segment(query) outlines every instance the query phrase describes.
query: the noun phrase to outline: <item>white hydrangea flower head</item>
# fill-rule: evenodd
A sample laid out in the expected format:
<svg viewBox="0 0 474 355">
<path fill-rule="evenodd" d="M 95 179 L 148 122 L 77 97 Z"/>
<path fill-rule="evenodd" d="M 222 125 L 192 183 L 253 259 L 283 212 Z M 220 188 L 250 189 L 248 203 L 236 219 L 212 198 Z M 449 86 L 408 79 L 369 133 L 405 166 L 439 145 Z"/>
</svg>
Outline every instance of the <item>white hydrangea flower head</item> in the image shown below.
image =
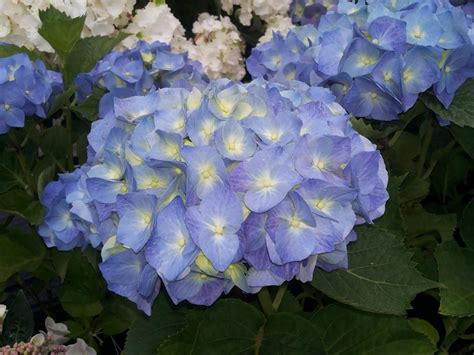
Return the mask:
<svg viewBox="0 0 474 355">
<path fill-rule="evenodd" d="M 251 24 L 251 20 L 254 14 L 260 17 L 266 22 L 271 18 L 278 15 L 287 15 L 292 1 L 290 0 L 221 0 L 222 9 L 228 14 L 232 14 L 234 5 L 240 7 L 238 16 L 240 21 L 243 25 L 248 26 Z"/>
<path fill-rule="evenodd" d="M 3 323 L 7 313 L 7 309 L 6 305 L 2 304 L 0 304 L 0 333 L 1 335 Z"/>
<path fill-rule="evenodd" d="M 206 73 L 211 79 L 223 78 L 223 77 L 235 80 L 241 80 L 245 74 L 245 70 L 243 54 L 245 50 L 245 44 L 240 35 L 236 27 L 231 21 L 229 17 L 219 17 L 211 15 L 207 13 L 201 13 L 193 26 L 194 39 L 194 43 L 188 46 L 189 57 L 194 60 L 201 62 Z"/>
<path fill-rule="evenodd" d="M 259 38 L 259 43 L 263 43 L 267 42 L 271 40 L 274 32 L 279 33 L 285 37 L 291 28 L 295 27 L 292 22 L 291 18 L 287 16 L 277 15 L 269 18 L 268 19 L 266 30 L 263 36 Z"/>
<path fill-rule="evenodd" d="M 38 30 L 41 26 L 41 22 L 39 18 L 39 11 L 47 9 L 49 6 L 53 6 L 73 18 L 86 15 L 86 19 L 82 37 L 113 34 L 128 23 L 128 18 L 131 14 L 136 1 L 134 0 L 0 0 L 0 41 L 26 47 L 32 49 L 36 48 L 42 51 L 49 52 L 53 52 L 51 46 L 39 35 Z"/>
<path fill-rule="evenodd" d="M 158 5 L 151 1 L 142 9 L 137 10 L 135 15 L 128 26 L 125 31 L 132 34 L 121 43 L 125 48 L 133 48 L 140 39 L 151 43 L 156 41 L 160 41 L 169 44 L 174 48 L 179 46 L 186 41 L 184 35 L 185 31 L 179 20 L 174 16 L 167 4 Z"/>
</svg>

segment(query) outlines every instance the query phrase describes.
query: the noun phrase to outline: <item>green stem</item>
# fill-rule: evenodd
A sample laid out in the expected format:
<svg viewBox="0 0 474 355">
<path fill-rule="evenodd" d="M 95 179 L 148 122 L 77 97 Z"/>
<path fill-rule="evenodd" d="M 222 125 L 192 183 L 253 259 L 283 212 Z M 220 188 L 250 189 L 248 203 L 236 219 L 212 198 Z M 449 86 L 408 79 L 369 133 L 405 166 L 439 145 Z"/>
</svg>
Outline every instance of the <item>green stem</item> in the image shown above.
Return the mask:
<svg viewBox="0 0 474 355">
<path fill-rule="evenodd" d="M 453 140 L 447 145 L 442 150 L 437 156 L 436 158 L 431 157 L 430 163 L 427 169 L 423 175 L 422 178 L 424 180 L 428 179 L 432 172 L 436 166 L 440 158 L 441 158 L 448 152 L 456 145 L 456 141 Z"/>
<path fill-rule="evenodd" d="M 257 294 L 260 304 L 265 315 L 268 316 L 274 313 L 275 312 L 273 306 L 271 297 L 269 292 L 267 288 L 262 288 L 262 290 Z"/>
<path fill-rule="evenodd" d="M 431 143 L 433 135 L 433 127 L 431 123 L 430 123 L 427 130 L 426 134 L 423 140 L 420 157 L 418 162 L 417 169 L 417 176 L 420 177 L 422 176 L 424 166 L 429 147 Z"/>
<path fill-rule="evenodd" d="M 279 288 L 275 297 L 272 304 L 274 311 L 278 311 L 279 308 L 287 289 L 287 288 L 286 284 L 282 284 Z"/>
<path fill-rule="evenodd" d="M 31 173 L 20 145 L 17 140 L 13 130 L 11 130 L 8 135 L 15 149 L 19 164 L 26 181 L 26 186 L 24 186 L 25 189 L 30 195 L 35 196 L 35 185 L 33 177 Z"/>
<path fill-rule="evenodd" d="M 404 131 L 403 129 L 399 130 L 400 131 L 395 132 L 391 139 L 389 140 L 388 145 L 389 148 L 393 147 L 396 143 L 400 137 L 401 135 Z"/>
<path fill-rule="evenodd" d="M 447 334 L 440 346 L 439 353 L 441 355 L 445 355 L 449 354 L 449 349 L 459 338 L 463 339 L 467 336 L 469 338 L 473 335 L 464 335 L 464 334 L 474 322 L 474 317 L 469 317 L 469 318 L 458 320 L 449 320 L 448 324 L 445 321 L 445 325 Z"/>
<path fill-rule="evenodd" d="M 74 167 L 73 153 L 72 134 L 72 117 L 70 109 L 67 109 L 65 112 L 66 120 L 67 136 L 68 154 L 67 152 L 68 160 L 68 168 L 71 172 L 72 171 Z"/>
</svg>

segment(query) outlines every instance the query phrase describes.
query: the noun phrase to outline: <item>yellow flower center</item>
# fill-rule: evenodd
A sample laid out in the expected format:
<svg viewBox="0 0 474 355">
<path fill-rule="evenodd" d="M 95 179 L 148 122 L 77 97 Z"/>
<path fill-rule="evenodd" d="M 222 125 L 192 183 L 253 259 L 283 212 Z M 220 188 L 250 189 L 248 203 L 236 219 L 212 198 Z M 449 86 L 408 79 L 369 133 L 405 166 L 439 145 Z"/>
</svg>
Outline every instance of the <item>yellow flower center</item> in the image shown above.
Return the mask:
<svg viewBox="0 0 474 355">
<path fill-rule="evenodd" d="M 301 221 L 297 216 L 293 216 L 288 222 L 290 226 L 294 228 L 298 228 L 301 224 Z"/>
</svg>

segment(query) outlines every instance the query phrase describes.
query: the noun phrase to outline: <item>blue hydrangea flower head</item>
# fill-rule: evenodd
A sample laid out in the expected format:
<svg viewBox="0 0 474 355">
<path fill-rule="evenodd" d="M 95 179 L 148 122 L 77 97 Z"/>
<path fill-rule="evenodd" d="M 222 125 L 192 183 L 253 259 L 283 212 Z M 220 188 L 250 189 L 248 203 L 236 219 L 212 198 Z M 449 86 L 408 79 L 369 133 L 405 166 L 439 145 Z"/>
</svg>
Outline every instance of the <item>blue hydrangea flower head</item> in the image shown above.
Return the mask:
<svg viewBox="0 0 474 355">
<path fill-rule="evenodd" d="M 352 129 L 348 115 L 327 88 L 311 87 L 299 81 L 284 85 L 258 79 L 246 84 L 224 80 L 212 81 L 206 86 L 154 88 L 151 92 L 141 93 L 112 91 L 101 99 L 101 119 L 93 123 L 90 135 L 88 163 L 71 173 L 62 175 L 47 186 L 41 200 L 46 208 L 46 218 L 39 231 L 48 246 L 65 250 L 88 245 L 101 250 L 102 260 L 100 268 L 110 290 L 131 300 L 148 314 L 162 283 L 174 303 L 185 301 L 208 306 L 235 287 L 247 293 L 257 292 L 263 287 L 295 279 L 309 282 L 317 265 L 325 269 L 347 266 L 346 244 L 355 239 L 353 229 L 356 224 L 370 222 L 384 213 L 386 199 L 387 175 L 382 158 L 374 146 Z M 123 76 L 133 66 L 125 59 L 114 71 Z"/>
<path fill-rule="evenodd" d="M 39 60 L 34 62 L 29 59 L 27 55 L 23 53 L 19 53 L 5 58 L 0 58 L 0 134 L 6 133 L 13 127 L 20 128 L 25 126 L 25 117 L 32 116 L 45 118 L 49 107 L 54 97 L 62 91 L 63 87 L 62 78 L 59 73 L 47 70 L 43 62 Z"/>
<path fill-rule="evenodd" d="M 260 77 L 287 85 L 294 80 L 302 81 L 313 86 L 319 85 L 331 88 L 339 101 L 348 112 L 356 116 L 379 120 L 397 120 L 400 113 L 408 111 L 416 102 L 420 94 L 432 89 L 440 102 L 448 109 L 456 90 L 468 79 L 474 77 L 473 69 L 474 57 L 473 43 L 474 33 L 471 11 L 468 5 L 463 8 L 453 6 L 447 1 L 423 1 L 415 0 L 393 1 L 343 1 L 326 3 L 327 9 L 319 9 L 319 1 L 294 0 L 292 6 L 293 21 L 297 24 L 313 23 L 292 29 L 285 38 L 278 34 L 270 41 L 255 47 L 247 61 L 247 69 L 253 78 Z M 298 34 L 309 31 L 310 26 L 317 34 L 311 41 L 302 39 Z M 284 54 L 285 48 L 299 48 L 290 56 L 278 56 L 279 50 Z M 318 13 L 316 21 L 307 20 L 306 13 Z M 295 38 L 300 42 L 295 45 Z"/>
</svg>

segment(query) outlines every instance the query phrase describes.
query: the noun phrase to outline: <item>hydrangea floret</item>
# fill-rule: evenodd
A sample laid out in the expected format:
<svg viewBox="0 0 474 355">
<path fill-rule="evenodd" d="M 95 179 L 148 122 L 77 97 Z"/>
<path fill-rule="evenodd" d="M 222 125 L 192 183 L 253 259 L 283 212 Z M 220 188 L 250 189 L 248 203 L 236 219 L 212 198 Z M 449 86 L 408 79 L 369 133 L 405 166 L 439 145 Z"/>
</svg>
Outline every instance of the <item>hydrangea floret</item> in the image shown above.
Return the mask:
<svg viewBox="0 0 474 355">
<path fill-rule="evenodd" d="M 305 282 L 311 280 L 316 264 L 327 270 L 347 266 L 346 244 L 356 238 L 353 228 L 355 224 L 370 222 L 383 214 L 387 198 L 387 174 L 382 158 L 375 146 L 352 129 L 348 116 L 327 89 L 310 87 L 302 83 L 287 87 L 259 80 L 244 84 L 222 79 L 206 85 L 180 85 L 185 81 L 177 81 L 165 88 L 148 90 L 115 88 L 101 100 L 101 119 L 94 123 L 89 138 L 88 163 L 71 173 L 64 174 L 45 188 L 41 200 L 47 211 L 39 231 L 48 246 L 64 250 L 90 245 L 101 250 L 102 262 L 99 266 L 110 290 L 131 300 L 148 315 L 162 284 L 175 304 L 184 300 L 201 305 L 209 305 L 236 286 L 244 292 L 255 293 L 265 286 L 276 285 L 295 278 Z M 125 71 L 123 67 L 117 66 L 116 72 Z M 97 66 L 108 65 L 106 59 Z M 136 53 L 144 53 L 140 46 Z"/>
<path fill-rule="evenodd" d="M 31 61 L 27 55 L 23 53 L 19 53 L 6 58 L 0 58 L 0 134 L 5 134 L 13 127 L 24 127 L 25 123 L 25 117 L 34 115 L 41 118 L 45 118 L 49 105 L 56 95 L 60 93 L 63 89 L 62 74 L 47 69 L 41 60 Z"/>
<path fill-rule="evenodd" d="M 378 1 L 358 2 L 340 1 L 334 11 L 329 11 L 321 17 L 318 26 L 307 25 L 295 28 L 284 38 L 276 33 L 273 40 L 256 47 L 247 61 L 247 68 L 253 77 L 262 77 L 280 82 L 299 80 L 311 85 L 325 85 L 331 88 L 344 108 L 355 116 L 380 120 L 395 120 L 414 105 L 420 94 L 431 88 L 437 98 L 445 107 L 449 107 L 456 91 L 468 78 L 474 77 L 474 66 L 473 47 L 470 35 L 472 31 L 472 18 L 460 8 L 453 7 L 447 0 L 431 1 L 404 1 L 393 3 L 389 1 Z"/>
</svg>

